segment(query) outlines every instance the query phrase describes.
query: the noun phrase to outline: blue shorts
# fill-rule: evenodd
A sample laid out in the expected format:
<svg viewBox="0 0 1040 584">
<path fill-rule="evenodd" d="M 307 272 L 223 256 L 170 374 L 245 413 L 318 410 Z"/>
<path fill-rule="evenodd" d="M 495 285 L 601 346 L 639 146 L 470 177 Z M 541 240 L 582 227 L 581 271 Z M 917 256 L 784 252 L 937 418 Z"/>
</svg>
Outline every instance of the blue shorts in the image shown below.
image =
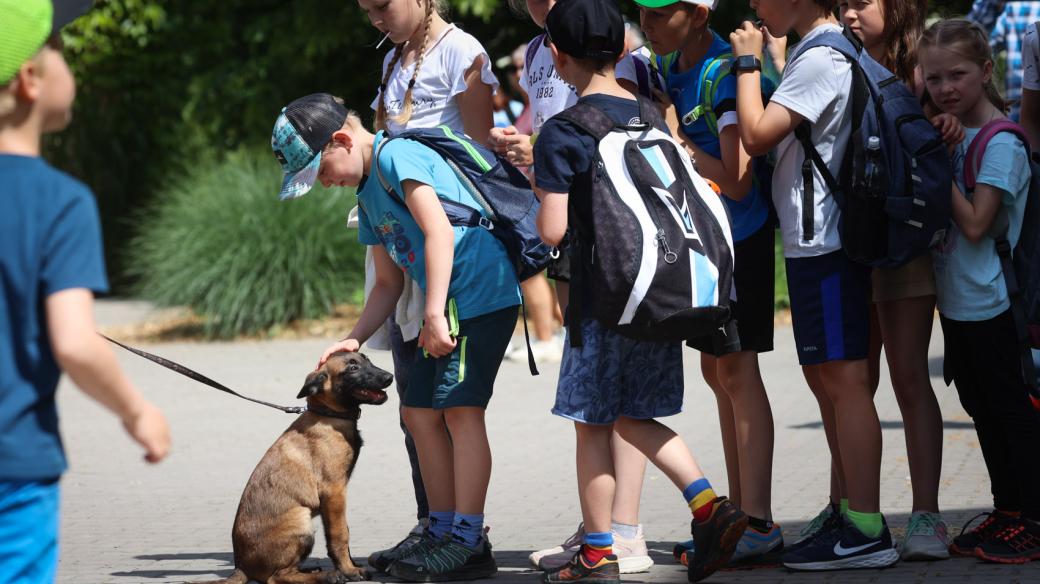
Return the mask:
<svg viewBox="0 0 1040 584">
<path fill-rule="evenodd" d="M 871 285 L 871 268 L 851 261 L 842 250 L 821 256 L 786 259 L 786 267 L 794 333 L 799 361 L 802 366 L 822 364 L 831 361 L 864 359 L 868 356 L 870 328 L 869 308 Z"/>
<path fill-rule="evenodd" d="M 59 483 L 57 479 L 47 481 L 20 481 L 0 480 L 0 582 L 7 584 L 49 584 L 55 581 L 58 555 L 59 503 Z"/>
<path fill-rule="evenodd" d="M 570 347 L 569 338 L 565 344 L 553 414 L 587 424 L 611 424 L 621 416 L 636 419 L 650 419 L 674 415 L 682 410 L 683 392 L 682 343 L 664 343 L 633 340 L 605 327 L 593 318 L 582 321 L 583 347 Z"/>
</svg>

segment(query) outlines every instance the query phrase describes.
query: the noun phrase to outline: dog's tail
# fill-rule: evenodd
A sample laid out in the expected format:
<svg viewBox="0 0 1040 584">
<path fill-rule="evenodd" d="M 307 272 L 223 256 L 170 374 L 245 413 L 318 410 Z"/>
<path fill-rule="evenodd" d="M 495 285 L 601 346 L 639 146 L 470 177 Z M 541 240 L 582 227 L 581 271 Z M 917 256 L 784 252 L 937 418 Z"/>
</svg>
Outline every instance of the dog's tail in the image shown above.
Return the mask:
<svg viewBox="0 0 1040 584">
<path fill-rule="evenodd" d="M 213 581 L 194 583 L 192 584 L 247 584 L 250 580 L 248 576 L 240 569 L 236 569 L 234 573 L 226 579 Z"/>
</svg>

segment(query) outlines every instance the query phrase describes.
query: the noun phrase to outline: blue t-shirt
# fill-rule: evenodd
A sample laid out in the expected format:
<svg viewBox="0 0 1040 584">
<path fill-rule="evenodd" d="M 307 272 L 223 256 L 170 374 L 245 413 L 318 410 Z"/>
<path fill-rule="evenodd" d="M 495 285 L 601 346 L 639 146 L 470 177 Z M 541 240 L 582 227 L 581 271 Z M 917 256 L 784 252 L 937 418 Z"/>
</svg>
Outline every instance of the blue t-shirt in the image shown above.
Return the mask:
<svg viewBox="0 0 1040 584">
<path fill-rule="evenodd" d="M 674 58 L 665 76 L 665 81 L 671 98 L 676 107 L 683 131 L 690 140 L 712 157 L 721 159 L 721 145 L 718 136 L 711 131 L 706 116 L 702 115 L 688 125 L 683 118 L 702 104 L 700 82 L 705 70 L 717 56 L 732 53 L 731 46 L 712 31 L 713 42 L 701 61 L 686 71 L 678 71 L 679 57 Z M 740 201 L 724 197 L 731 218 L 734 241 L 742 241 L 757 232 L 767 221 L 769 213 L 767 202 L 757 186 L 753 185 L 751 191 Z M 712 108 L 718 123 L 718 131 L 737 123 L 736 104 L 736 76 L 729 74 L 722 78 L 715 93 Z M 713 81 L 721 75 L 720 71 L 711 76 Z"/>
<path fill-rule="evenodd" d="M 948 318 L 960 321 L 982 321 L 992 319 L 1010 308 L 1007 291 L 993 237 L 986 236 L 976 243 L 970 243 L 954 222 L 948 229 L 946 239 L 933 253 L 936 277 L 938 310 Z M 977 176 L 977 183 L 991 186 L 1000 190 L 1002 195 L 1002 208 L 1007 211 L 1009 224 L 1008 239 L 1013 248 L 1020 235 L 1031 175 L 1028 159 L 1028 150 L 1018 138 L 1008 133 L 1000 133 L 989 142 Z M 955 177 L 959 188 L 964 193 L 964 165 L 968 147 L 980 130 L 979 128 L 965 128 L 965 139 L 957 147 L 953 157 Z"/>
<path fill-rule="evenodd" d="M 57 478 L 67 467 L 59 432 L 55 396 L 61 372 L 49 344 L 45 307 L 45 299 L 52 294 L 69 289 L 83 288 L 99 292 L 107 291 L 99 220 L 94 198 L 86 186 L 51 167 L 40 158 L 0 154 L 0 256 L 0 424 L 0 480 L 45 480 Z"/>
<path fill-rule="evenodd" d="M 519 286 L 513 267 L 501 242 L 487 230 L 481 227 L 471 228 L 455 226 L 454 260 L 447 298 L 455 300 L 461 319 L 468 319 L 520 304 Z M 394 200 L 382 187 L 377 177 L 369 175 L 358 188 L 359 214 L 359 242 L 368 245 L 383 245 L 395 263 L 414 279 L 425 293 L 427 289 L 424 234 L 407 208 Z M 458 202 L 479 210 L 479 205 L 469 194 L 451 169 L 436 152 L 412 140 L 398 139 L 390 142 L 381 150 L 377 162 L 382 175 L 402 200 L 406 196 L 402 183 L 406 180 L 412 180 L 432 187 L 440 198 Z M 385 134 L 381 131 L 375 138 L 376 148 L 383 141 Z"/>
</svg>

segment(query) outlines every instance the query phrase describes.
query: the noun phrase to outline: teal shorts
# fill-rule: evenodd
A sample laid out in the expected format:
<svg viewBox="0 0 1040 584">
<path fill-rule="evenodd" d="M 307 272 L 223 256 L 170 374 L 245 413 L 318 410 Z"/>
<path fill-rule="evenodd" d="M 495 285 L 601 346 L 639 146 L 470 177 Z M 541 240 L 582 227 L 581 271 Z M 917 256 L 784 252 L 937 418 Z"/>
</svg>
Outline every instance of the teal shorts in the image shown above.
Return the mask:
<svg viewBox="0 0 1040 584">
<path fill-rule="evenodd" d="M 421 349 L 409 373 L 409 381 L 403 404 L 407 407 L 441 409 L 456 407 L 475 407 L 486 408 L 492 395 L 494 382 L 517 321 L 518 307 L 514 306 L 469 319 L 457 321 L 456 348 L 451 354 L 438 358 L 428 356 Z M 456 325 L 449 316 L 449 327 L 455 329 Z"/>
</svg>

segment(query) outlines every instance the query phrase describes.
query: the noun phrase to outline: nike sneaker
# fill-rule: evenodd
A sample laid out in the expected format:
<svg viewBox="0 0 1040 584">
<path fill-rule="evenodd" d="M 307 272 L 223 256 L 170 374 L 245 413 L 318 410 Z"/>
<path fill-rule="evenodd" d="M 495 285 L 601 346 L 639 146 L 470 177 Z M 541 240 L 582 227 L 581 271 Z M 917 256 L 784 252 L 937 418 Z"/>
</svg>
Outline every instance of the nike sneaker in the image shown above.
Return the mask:
<svg viewBox="0 0 1040 584">
<path fill-rule="evenodd" d="M 784 566 L 793 570 L 816 571 L 863 568 L 884 568 L 895 564 L 899 559 L 899 554 L 895 548 L 888 528 L 885 524 L 881 533 L 877 538 L 869 538 L 848 521 L 841 518 L 841 529 L 818 535 L 811 544 L 795 551 L 786 553 L 783 557 Z"/>
</svg>

